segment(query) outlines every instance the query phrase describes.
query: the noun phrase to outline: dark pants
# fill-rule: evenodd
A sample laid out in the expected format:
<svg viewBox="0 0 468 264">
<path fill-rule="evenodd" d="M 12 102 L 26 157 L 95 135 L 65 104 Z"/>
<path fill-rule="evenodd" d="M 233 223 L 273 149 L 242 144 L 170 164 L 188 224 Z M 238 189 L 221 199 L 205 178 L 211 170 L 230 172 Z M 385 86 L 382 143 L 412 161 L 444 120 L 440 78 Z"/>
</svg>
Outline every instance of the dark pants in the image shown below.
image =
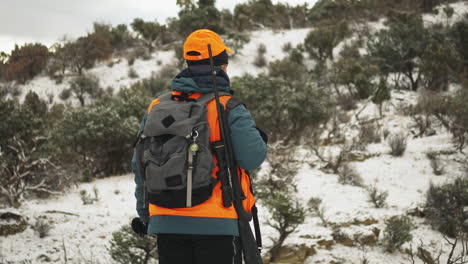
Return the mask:
<svg viewBox="0 0 468 264">
<path fill-rule="evenodd" d="M 242 259 L 239 238 L 234 236 L 224 235 L 196 235 L 174 234 L 158 234 L 157 238 L 159 258 L 159 264 L 242 264 Z"/>
</svg>

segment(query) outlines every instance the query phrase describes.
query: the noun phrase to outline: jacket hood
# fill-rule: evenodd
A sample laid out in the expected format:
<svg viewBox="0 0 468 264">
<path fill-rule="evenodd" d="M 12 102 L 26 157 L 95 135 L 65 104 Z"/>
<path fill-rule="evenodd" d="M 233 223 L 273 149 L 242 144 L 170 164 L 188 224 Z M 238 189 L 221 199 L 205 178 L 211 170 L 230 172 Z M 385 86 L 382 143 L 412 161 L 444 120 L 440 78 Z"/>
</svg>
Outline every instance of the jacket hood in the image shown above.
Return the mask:
<svg viewBox="0 0 468 264">
<path fill-rule="evenodd" d="M 211 71 L 211 67 L 208 65 L 195 65 L 184 69 L 173 79 L 172 84 L 172 90 L 182 92 L 196 92 L 204 94 L 208 93 L 213 92 L 213 79 Z M 218 67 L 215 67 L 216 77 L 216 83 L 218 91 L 226 92 L 230 93 L 230 81 L 228 75 L 222 70 Z"/>
</svg>

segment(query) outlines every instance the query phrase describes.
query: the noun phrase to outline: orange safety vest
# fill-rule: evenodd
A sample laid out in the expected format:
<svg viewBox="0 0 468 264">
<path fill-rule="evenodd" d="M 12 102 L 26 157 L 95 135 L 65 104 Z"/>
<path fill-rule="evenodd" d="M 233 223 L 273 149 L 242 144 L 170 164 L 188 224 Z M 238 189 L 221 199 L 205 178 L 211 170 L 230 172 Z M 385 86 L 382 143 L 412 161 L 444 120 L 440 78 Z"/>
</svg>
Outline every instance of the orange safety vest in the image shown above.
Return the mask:
<svg viewBox="0 0 468 264">
<path fill-rule="evenodd" d="M 150 203 L 149 206 L 149 212 L 150 216 L 161 215 L 177 216 L 198 217 L 226 218 L 233 219 L 238 219 L 237 213 L 233 205 L 224 208 L 223 203 L 221 185 L 221 181 L 218 181 L 214 187 L 212 195 L 208 200 L 196 206 L 185 208 L 177 208 L 173 209 L 161 207 Z M 216 104 L 216 100 L 212 100 L 207 103 L 207 119 L 210 129 L 210 143 L 221 140 L 220 128 Z M 255 203 L 255 199 L 251 191 L 251 187 L 250 178 L 243 168 L 238 168 L 241 186 L 246 198 L 243 202 L 243 206 L 247 212 L 250 212 Z M 219 168 L 216 157 L 213 155 L 216 166 L 212 173 L 212 177 L 216 179 Z M 224 108 L 231 97 L 223 95 L 219 99 Z M 148 109 L 148 115 L 152 108 L 159 103 L 159 99 L 155 99 L 150 105 Z M 199 93 L 192 93 L 189 98 L 196 99 L 202 95 Z M 181 92 L 174 91 L 173 95 L 180 95 Z"/>
</svg>

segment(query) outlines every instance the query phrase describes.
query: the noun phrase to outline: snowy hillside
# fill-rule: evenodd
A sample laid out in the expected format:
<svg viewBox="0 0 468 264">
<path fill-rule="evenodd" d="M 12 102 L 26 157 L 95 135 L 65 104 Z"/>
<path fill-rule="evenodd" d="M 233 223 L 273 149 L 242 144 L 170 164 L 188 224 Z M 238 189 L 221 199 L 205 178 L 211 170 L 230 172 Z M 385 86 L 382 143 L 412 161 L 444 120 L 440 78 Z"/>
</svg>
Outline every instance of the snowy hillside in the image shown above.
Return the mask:
<svg viewBox="0 0 468 264">
<path fill-rule="evenodd" d="M 463 174 L 463 169 L 468 163 L 467 155 L 453 150 L 452 135 L 442 127 L 437 127 L 434 135 L 419 138 L 413 137 L 414 121 L 400 111 L 401 105 L 416 105 L 418 93 L 407 91 L 392 91 L 392 99 L 383 105 L 383 118 L 379 120 L 381 130 L 392 132 L 401 131 L 409 136 L 407 149 L 402 157 L 395 157 L 389 154 L 390 148 L 385 140 L 371 144 L 363 151 L 363 157 L 351 162 L 361 177 L 365 186 L 374 186 L 380 190 L 388 192 L 387 205 L 378 209 L 373 206 L 364 187 L 339 184 L 337 175 L 323 169 L 323 165 L 311 152 L 307 146 L 303 146 L 297 159 L 304 161 L 297 176 L 298 194 L 304 206 L 311 197 L 319 197 L 323 200 L 324 216 L 331 225 L 326 228 L 318 217 L 307 216 L 305 222 L 286 240 L 285 246 L 302 246 L 311 250 L 305 264 L 325 263 L 361 264 L 365 258 L 372 264 L 384 264 L 411 263 L 405 252 L 420 245 L 422 240 L 432 254 L 436 255 L 441 251 L 443 264 L 451 247 L 444 239 L 442 233 L 432 229 L 425 219 L 417 216 L 431 183 L 438 184 L 449 182 Z M 24 216 L 31 225 L 42 218 L 53 226 L 48 236 L 41 239 L 29 225 L 24 232 L 0 238 L 0 263 L 114 263 L 108 252 L 109 244 L 113 232 L 130 223 L 131 219 L 136 216 L 133 175 L 123 175 L 82 183 L 67 190 L 65 194 L 46 199 L 27 200 L 19 209 L 0 207 L 0 212 L 8 211 Z M 267 70 L 253 65 L 259 44 L 266 45 L 266 57 L 268 62 L 283 58 L 287 55 L 282 48 L 288 42 L 294 47 L 301 43 L 311 29 L 295 29 L 284 31 L 263 30 L 250 33 L 250 40 L 229 63 L 228 74 L 233 77 L 249 73 L 255 75 Z M 102 88 L 112 87 L 115 94 L 121 87 L 128 86 L 157 72 L 165 65 L 177 62 L 173 51 L 157 51 L 147 60 L 137 59 L 132 67 L 139 77 L 133 79 L 128 76 L 129 66 L 126 58 L 114 58 L 91 69 L 89 73 L 98 76 Z M 415 224 L 412 241 L 403 245 L 401 249 L 393 253 L 385 252 L 380 243 L 386 220 L 392 216 L 409 214 Z M 71 77 L 66 77 L 60 85 L 45 76 L 41 76 L 20 87 L 23 97 L 32 90 L 44 99 L 53 98 L 53 102 L 61 102 L 58 95 L 68 87 Z M 378 118 L 378 106 L 363 100 L 358 102 L 356 109 L 347 112 L 353 125 L 355 115 L 359 112 L 362 119 Z M 260 204 L 259 209 L 265 247 L 272 246 L 269 238 L 277 236 L 276 231 L 264 223 L 271 215 Z M 441 157 L 445 171 L 443 175 L 435 175 L 427 157 L 428 152 L 444 153 Z M 454 19 L 468 11 L 468 1 L 451 4 L 455 11 Z M 436 15 L 423 15 L 426 23 L 446 20 L 440 13 Z M 373 31 L 385 27 L 382 21 L 368 23 Z M 94 200 L 85 205 L 81 196 L 84 190 Z M 342 240 L 330 226 L 339 227 Z M 343 126 L 344 133 L 353 133 L 353 128 Z M 334 53 L 338 54 L 344 43 L 335 48 Z"/>
</svg>

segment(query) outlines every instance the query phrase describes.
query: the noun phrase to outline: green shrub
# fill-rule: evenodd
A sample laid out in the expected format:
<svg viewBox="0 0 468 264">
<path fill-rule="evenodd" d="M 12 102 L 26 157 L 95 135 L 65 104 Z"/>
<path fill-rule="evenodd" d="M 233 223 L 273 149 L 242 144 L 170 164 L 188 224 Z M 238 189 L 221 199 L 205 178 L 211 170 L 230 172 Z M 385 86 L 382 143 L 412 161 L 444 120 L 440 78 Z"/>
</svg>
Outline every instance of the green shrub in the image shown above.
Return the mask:
<svg viewBox="0 0 468 264">
<path fill-rule="evenodd" d="M 438 93 L 424 93 L 419 96 L 416 111 L 434 116 L 445 128 L 451 132 L 455 145 L 458 150 L 462 150 L 466 143 L 468 136 L 468 104 L 465 103 L 468 99 L 468 88 L 463 88 L 450 95 Z"/>
<path fill-rule="evenodd" d="M 160 71 L 152 74 L 149 78 L 145 78 L 133 85 L 133 88 L 145 90 L 150 96 L 155 97 L 167 92 L 171 91 L 172 81 L 176 75 L 178 70 L 174 65 L 167 64 L 161 67 Z"/>
<path fill-rule="evenodd" d="M 363 184 L 363 180 L 362 178 L 357 171 L 356 168 L 348 163 L 344 163 L 340 168 L 338 174 L 338 182 L 341 184 L 347 184 L 355 186 L 362 186 Z"/>
<path fill-rule="evenodd" d="M 135 69 L 131 67 L 130 69 L 129 67 L 128 76 L 129 78 L 134 79 L 139 77 L 139 76 Z"/>
<path fill-rule="evenodd" d="M 322 122 L 328 118 L 328 105 L 329 99 L 326 93 L 313 85 L 309 83 L 292 83 L 281 79 L 269 77 L 262 74 L 256 77 L 247 74 L 243 76 L 232 78 L 231 87 L 249 108 L 255 118 L 257 125 L 268 133 L 272 142 L 282 139 L 287 141 L 290 140 L 299 140 L 305 128 Z"/>
<path fill-rule="evenodd" d="M 366 188 L 368 194 L 369 200 L 374 206 L 376 208 L 381 208 L 385 206 L 386 204 L 386 200 L 388 196 L 388 192 L 386 191 L 382 191 L 378 190 L 376 186 L 370 186 Z"/>
<path fill-rule="evenodd" d="M 35 219 L 35 223 L 30 227 L 38 234 L 39 238 L 43 238 L 49 235 L 50 231 L 53 227 L 53 225 L 49 220 L 48 222 L 46 217 L 38 217 Z"/>
<path fill-rule="evenodd" d="M 404 133 L 400 132 L 399 133 L 395 133 L 390 135 L 388 138 L 388 143 L 391 149 L 390 153 L 392 156 L 399 157 L 403 155 L 406 149 L 407 145 L 407 137 Z"/>
<path fill-rule="evenodd" d="M 304 223 L 305 217 L 305 208 L 300 203 L 299 199 L 293 195 L 280 191 L 270 192 L 269 198 L 262 200 L 262 204 L 271 212 L 271 218 L 267 219 L 267 224 L 273 228 L 278 232 L 279 236 L 273 240 L 273 246 L 270 250 L 270 261 L 273 262 L 277 260 L 281 247 L 288 236 L 296 231 L 300 224 Z"/>
<path fill-rule="evenodd" d="M 329 59 L 333 60 L 333 50 L 343 39 L 349 35 L 349 30 L 347 22 L 341 22 L 335 24 L 320 26 L 310 32 L 309 33 L 304 41 L 305 52 L 308 52 L 312 59 L 316 59 L 322 61 Z"/>
<path fill-rule="evenodd" d="M 47 120 L 48 110 L 47 103 L 43 101 L 34 92 L 29 92 L 26 96 L 23 104 L 20 105 L 16 100 L 0 100 L 0 116 L 2 116 L 2 122 L 0 122 L 0 184 L 3 188 L 0 192 L 0 199 L 6 200 L 9 205 L 16 207 L 20 206 L 24 198 L 31 196 L 33 194 L 48 194 L 53 191 L 62 189 L 67 181 L 67 177 L 60 174 L 59 168 L 54 164 L 56 156 L 56 152 L 51 147 L 51 141 L 49 137 L 48 132 L 51 127 Z"/>
<path fill-rule="evenodd" d="M 132 151 L 132 145 L 145 109 L 149 105 L 150 98 L 145 91 L 135 87 L 131 89 L 122 88 L 116 97 L 103 97 L 97 100 L 94 104 L 80 108 L 72 109 L 65 113 L 64 117 L 55 127 L 53 131 L 54 141 L 58 148 L 62 161 L 67 164 L 80 170 L 84 170 L 89 169 L 94 176 L 99 175 L 107 176 L 112 174 L 128 172 L 130 167 L 130 159 Z"/>
<path fill-rule="evenodd" d="M 268 68 L 268 75 L 272 78 L 281 78 L 281 79 L 291 83 L 300 83 L 304 85 L 309 77 L 307 70 L 304 65 L 301 64 L 288 58 L 281 60 L 276 60 L 269 63 Z"/>
<path fill-rule="evenodd" d="M 382 75 L 387 76 L 391 73 L 395 73 L 404 75 L 410 84 L 413 91 L 417 90 L 420 84 L 422 72 L 417 70 L 420 66 L 419 61 L 427 49 L 429 33 L 424 27 L 422 16 L 417 14 L 407 13 L 391 13 L 387 23 L 389 29 L 384 29 L 376 33 L 368 42 L 369 55 L 374 59 L 374 64 L 379 66 L 380 71 Z M 400 87 L 400 82 L 395 84 Z"/>
<path fill-rule="evenodd" d="M 180 38 L 185 38 L 191 33 L 196 30 L 204 28 L 205 29 L 209 29 L 219 34 L 224 34 L 226 30 L 221 22 L 221 18 L 222 14 L 213 4 L 209 4 L 196 6 L 187 6 L 180 11 L 179 12 L 179 19 L 174 21 L 175 25 L 173 26 L 176 30 Z"/>
<path fill-rule="evenodd" d="M 378 86 L 375 92 L 374 91 L 374 96 L 372 97 L 372 101 L 373 103 L 378 105 L 379 107 L 379 113 L 382 118 L 383 114 L 383 103 L 386 101 L 391 99 L 391 95 L 390 90 L 385 79 L 381 78 L 378 84 Z"/>
<path fill-rule="evenodd" d="M 108 250 L 110 255 L 114 261 L 118 263 L 125 264 L 131 263 L 140 264 L 154 263 L 157 258 L 157 247 L 156 238 L 149 236 L 141 236 L 136 234 L 131 230 L 130 226 L 124 225 L 120 230 L 113 233 Z"/>
<path fill-rule="evenodd" d="M 249 43 L 250 39 L 249 35 L 244 33 L 234 31 L 230 31 L 229 33 L 228 31 L 225 41 L 226 45 L 231 48 L 233 51 L 233 53 L 229 55 L 231 56 L 229 57 L 235 57 L 243 47 L 245 44 Z"/>
<path fill-rule="evenodd" d="M 468 14 L 465 13 L 465 14 L 462 19 L 456 22 L 450 29 L 450 30 L 449 34 L 461 59 L 463 63 L 465 72 L 468 71 L 468 51 L 466 48 L 468 45 L 468 38 L 466 38 L 466 37 L 468 33 Z"/>
<path fill-rule="evenodd" d="M 307 205 L 308 205 L 308 210 L 312 215 L 313 216 L 318 217 L 321 221 L 323 225 L 323 226 L 327 227 L 328 225 L 328 221 L 325 216 L 325 209 L 323 205 L 322 204 L 322 199 L 317 197 L 314 197 L 310 198 Z"/>
<path fill-rule="evenodd" d="M 428 38 L 428 42 L 427 47 L 421 59 L 421 71 L 423 75 L 422 83 L 424 88 L 431 91 L 444 91 L 448 90 L 450 79 L 454 79 L 458 73 L 462 71 L 462 65 L 461 54 L 458 54 L 456 48 L 455 41 L 451 40 L 444 27 L 440 24 L 434 26 L 429 30 L 430 34 Z"/>
<path fill-rule="evenodd" d="M 161 25 L 157 22 L 147 22 L 139 18 L 135 18 L 131 24 L 132 29 L 137 32 L 139 37 L 143 40 L 150 53 L 157 47 L 164 44 L 165 36 L 167 29 L 166 25 Z"/>
<path fill-rule="evenodd" d="M 97 97 L 102 91 L 99 85 L 99 80 L 96 76 L 90 75 L 81 75 L 76 77 L 70 81 L 70 86 L 69 90 L 80 102 L 81 106 L 85 106 L 85 100 L 87 96 L 92 97 Z M 65 99 L 65 94 L 61 94 Z M 62 92 L 65 93 L 67 92 Z"/>
<path fill-rule="evenodd" d="M 411 241 L 413 237 L 411 232 L 414 227 L 410 218 L 406 216 L 393 216 L 385 221 L 386 226 L 383 233 L 383 239 L 382 241 L 386 251 L 391 253 L 395 250 L 400 248 L 404 243 Z"/>
<path fill-rule="evenodd" d="M 468 179 L 466 178 L 458 178 L 453 182 L 437 186 L 433 184 L 430 185 L 426 195 L 425 209 L 427 212 L 427 217 L 433 227 L 446 235 L 456 238 L 459 232 L 468 232 L 468 226 L 464 225 L 465 217 L 462 209 L 468 204 Z"/>
<path fill-rule="evenodd" d="M 267 62 L 265 56 L 267 49 L 266 51 L 266 47 L 264 44 L 260 44 L 257 49 L 257 54 L 254 60 L 254 65 L 260 68 L 266 66 Z"/>
<path fill-rule="evenodd" d="M 372 81 L 375 75 L 377 75 L 378 71 L 375 65 L 366 57 L 361 56 L 359 52 L 359 47 L 355 44 L 353 45 L 346 45 L 340 53 L 340 57 L 332 66 L 331 70 L 332 74 L 331 78 L 334 85 L 344 85 L 348 90 L 349 94 L 353 95 L 354 98 L 359 99 L 367 99 L 369 96 L 374 94 L 375 86 L 376 86 Z"/>
<path fill-rule="evenodd" d="M 360 127 L 358 139 L 359 143 L 365 146 L 372 143 L 380 143 L 381 141 L 381 136 L 378 125 L 374 123 L 367 123 L 369 124 L 364 124 Z"/>
</svg>

